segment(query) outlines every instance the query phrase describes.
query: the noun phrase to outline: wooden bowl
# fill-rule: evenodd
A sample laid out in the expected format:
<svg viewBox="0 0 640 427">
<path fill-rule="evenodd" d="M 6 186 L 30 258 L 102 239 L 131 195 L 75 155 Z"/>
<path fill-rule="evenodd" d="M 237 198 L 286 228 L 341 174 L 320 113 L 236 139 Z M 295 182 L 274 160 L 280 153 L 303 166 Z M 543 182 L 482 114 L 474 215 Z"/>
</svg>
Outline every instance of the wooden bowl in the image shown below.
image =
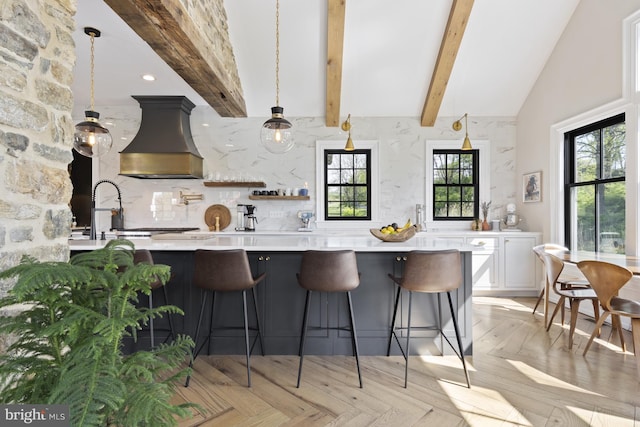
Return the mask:
<svg viewBox="0 0 640 427">
<path fill-rule="evenodd" d="M 398 233 L 392 234 L 386 234 L 382 233 L 379 229 L 370 229 L 371 234 L 377 238 L 385 242 L 403 242 L 408 240 L 416 234 L 417 230 L 416 226 L 412 226 Z"/>
</svg>

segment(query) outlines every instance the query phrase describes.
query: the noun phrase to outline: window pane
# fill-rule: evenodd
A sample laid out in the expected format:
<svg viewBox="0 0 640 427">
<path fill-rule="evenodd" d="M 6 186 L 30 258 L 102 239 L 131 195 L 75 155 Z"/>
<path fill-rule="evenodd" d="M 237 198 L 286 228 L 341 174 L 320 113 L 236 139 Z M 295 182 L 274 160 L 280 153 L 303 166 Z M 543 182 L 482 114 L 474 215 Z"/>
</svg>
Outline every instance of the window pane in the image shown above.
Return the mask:
<svg viewBox="0 0 640 427">
<path fill-rule="evenodd" d="M 447 157 L 447 169 L 458 169 L 460 163 L 458 154 L 448 154 Z"/>
<path fill-rule="evenodd" d="M 576 212 L 577 234 L 577 238 L 578 250 L 595 251 L 595 186 L 583 186 L 574 188 L 576 196 L 575 198 L 577 208 Z"/>
<path fill-rule="evenodd" d="M 448 170 L 447 173 L 447 183 L 450 184 L 458 184 L 459 182 L 459 170 L 455 169 L 453 170 Z"/>
<path fill-rule="evenodd" d="M 360 217 L 367 217 L 368 215 L 367 208 L 368 208 L 366 203 L 356 202 L 355 205 L 355 215 L 353 216 Z"/>
<path fill-rule="evenodd" d="M 460 202 L 450 202 L 449 205 L 449 209 L 448 216 L 461 216 L 461 207 L 462 207 Z"/>
<path fill-rule="evenodd" d="M 334 154 L 327 154 L 327 168 L 331 169 L 332 168 L 339 168 L 339 156 Z"/>
<path fill-rule="evenodd" d="M 343 202 L 341 206 L 341 216 L 346 216 L 353 217 L 354 215 L 354 203 L 352 202 Z"/>
<path fill-rule="evenodd" d="M 463 202 L 462 205 L 462 216 L 471 217 L 475 216 L 474 215 L 474 204 L 472 203 L 467 203 Z"/>
<path fill-rule="evenodd" d="M 625 176 L 625 124 L 623 123 L 612 126 L 603 129 L 603 165 L 602 178 L 604 179 Z"/>
<path fill-rule="evenodd" d="M 356 191 L 355 200 L 360 201 L 366 201 L 367 199 L 367 188 L 365 187 L 356 187 L 355 190 Z"/>
<path fill-rule="evenodd" d="M 473 155 L 471 154 L 463 154 L 461 155 L 460 156 L 460 167 L 463 168 L 468 169 L 472 169 L 473 167 Z"/>
<path fill-rule="evenodd" d="M 341 159 L 340 164 L 342 168 L 352 168 L 353 166 L 353 155 L 348 154 L 339 155 Z"/>
<path fill-rule="evenodd" d="M 460 183 L 463 184 L 473 184 L 473 170 L 469 169 L 464 169 L 459 172 L 461 172 L 461 176 Z"/>
<path fill-rule="evenodd" d="M 339 201 L 340 199 L 340 187 L 328 187 L 327 190 L 327 197 L 329 201 Z"/>
<path fill-rule="evenodd" d="M 353 187 L 341 187 L 341 198 L 344 202 L 345 200 L 352 201 L 354 198 L 354 191 Z"/>
<path fill-rule="evenodd" d="M 367 170 L 365 169 L 359 169 L 355 170 L 355 179 L 354 183 L 357 184 L 367 184 Z"/>
<path fill-rule="evenodd" d="M 460 187 L 449 187 L 449 200 L 452 201 L 461 201 L 461 191 Z"/>
<path fill-rule="evenodd" d="M 343 169 L 341 173 L 341 184 L 353 184 L 353 170 L 350 169 L 346 170 Z"/>
<path fill-rule="evenodd" d="M 327 184 L 339 184 L 340 182 L 340 171 L 337 169 L 331 169 L 327 171 Z"/>
<path fill-rule="evenodd" d="M 438 202 L 434 203 L 434 216 L 437 217 L 446 217 L 447 215 L 447 203 L 445 202 Z"/>
<path fill-rule="evenodd" d="M 462 192 L 462 201 L 471 202 L 475 201 L 474 200 L 474 188 L 470 187 L 463 187 Z"/>
<path fill-rule="evenodd" d="M 328 209 L 327 213 L 328 217 L 340 217 L 340 203 L 338 202 L 328 202 Z"/>
<path fill-rule="evenodd" d="M 598 178 L 599 139 L 599 131 L 593 131 L 576 137 L 575 142 L 575 148 L 576 168 L 575 172 L 576 176 L 576 182 L 581 182 L 592 181 Z"/>
<path fill-rule="evenodd" d="M 437 201 L 446 201 L 448 192 L 447 191 L 447 187 L 441 187 L 439 186 L 434 188 L 434 200 Z"/>
<path fill-rule="evenodd" d="M 445 184 L 446 182 L 446 170 L 440 169 L 434 169 L 434 184 Z"/>
<path fill-rule="evenodd" d="M 367 165 L 367 156 L 364 154 L 358 154 L 354 155 L 354 157 L 355 162 L 354 163 L 355 168 L 366 169 Z"/>
<path fill-rule="evenodd" d="M 625 221 L 625 200 L 626 194 L 624 182 L 614 182 L 599 186 L 599 220 L 600 240 L 598 250 L 599 252 L 620 253 L 624 253 Z"/>
</svg>

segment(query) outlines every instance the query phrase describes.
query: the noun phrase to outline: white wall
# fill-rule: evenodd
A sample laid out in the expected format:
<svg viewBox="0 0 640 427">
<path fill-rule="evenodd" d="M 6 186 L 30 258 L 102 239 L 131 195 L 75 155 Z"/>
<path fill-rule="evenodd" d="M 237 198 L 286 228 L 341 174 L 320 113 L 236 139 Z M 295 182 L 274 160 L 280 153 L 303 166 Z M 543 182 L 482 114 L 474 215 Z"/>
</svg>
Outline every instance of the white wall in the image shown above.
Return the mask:
<svg viewBox="0 0 640 427">
<path fill-rule="evenodd" d="M 315 194 L 311 194 L 311 201 L 252 201 L 248 200 L 249 188 L 219 188 L 204 187 L 201 180 L 144 180 L 119 176 L 119 153 L 137 133 L 140 117 L 139 107 L 100 109 L 101 116 L 116 125 L 110 127 L 114 140 L 114 146 L 109 154 L 100 160 L 99 179 L 112 179 L 121 187 L 126 228 L 140 227 L 193 226 L 205 229 L 204 212 L 210 204 L 224 204 L 232 212 L 232 222 L 227 232 L 235 228 L 235 207 L 237 203 L 251 203 L 257 205 L 258 230 L 294 230 L 300 225 L 295 213 L 302 209 L 315 209 Z M 346 140 L 346 134 L 338 128 L 326 128 L 322 118 L 288 118 L 295 126 L 296 145 L 290 152 L 280 155 L 270 154 L 259 143 L 259 130 L 265 118 L 228 119 L 220 117 L 208 107 L 195 107 L 191 117 L 191 127 L 194 139 L 205 162 L 205 174 L 219 172 L 221 177 L 251 177 L 264 180 L 269 190 L 284 187 L 301 187 L 306 181 L 311 191 L 315 190 L 315 140 Z M 415 203 L 425 203 L 425 141 L 430 139 L 463 141 L 464 133 L 452 131 L 451 125 L 456 118 L 440 118 L 433 128 L 420 127 L 418 118 L 366 118 L 352 117 L 352 136 L 357 146 L 357 140 L 378 140 L 380 144 L 380 217 L 382 222 L 404 222 L 408 217 L 415 221 Z M 518 193 L 518 180 L 515 173 L 515 146 L 516 124 L 513 118 L 469 118 L 469 133 L 471 140 L 488 140 L 491 146 L 491 179 L 492 219 L 503 215 L 506 203 L 513 202 Z M 176 199 L 180 191 L 203 194 L 205 199 L 191 204 L 171 207 L 172 220 L 155 220 L 150 208 L 153 191 L 160 192 L 171 192 Z M 97 201 L 97 207 L 115 207 L 115 190 L 110 186 L 100 186 Z M 99 213 L 98 230 L 107 229 L 109 224 L 109 213 Z M 283 212 L 283 218 L 276 218 L 273 212 Z"/>
<path fill-rule="evenodd" d="M 622 23 L 624 19 L 640 8 L 640 0 L 632 0 L 605 2 L 598 0 L 582 0 L 533 88 L 521 109 L 518 117 L 517 140 L 517 175 L 539 170 L 543 172 L 543 194 L 541 203 L 524 203 L 518 199 L 520 212 L 528 219 L 532 229 L 543 232 L 543 238 L 546 242 L 552 237 L 551 220 L 563 200 L 554 200 L 551 193 L 556 187 L 557 182 L 551 183 L 549 177 L 553 176 L 550 166 L 557 157 L 557 153 L 553 152 L 550 131 L 552 126 L 607 104 L 619 101 L 623 96 Z"/>
</svg>

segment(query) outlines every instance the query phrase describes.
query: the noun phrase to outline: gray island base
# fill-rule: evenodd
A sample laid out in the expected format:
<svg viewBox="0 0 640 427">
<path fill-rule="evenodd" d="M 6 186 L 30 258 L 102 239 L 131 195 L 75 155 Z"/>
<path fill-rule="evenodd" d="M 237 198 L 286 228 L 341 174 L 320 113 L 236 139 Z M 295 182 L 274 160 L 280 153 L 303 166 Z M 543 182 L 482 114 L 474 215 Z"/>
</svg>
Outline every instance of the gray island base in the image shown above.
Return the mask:
<svg viewBox="0 0 640 427">
<path fill-rule="evenodd" d="M 297 355 L 306 293 L 297 283 L 296 274 L 299 270 L 302 252 L 309 249 L 323 250 L 352 249 L 356 251 L 358 267 L 361 276 L 360 285 L 352 294 L 360 355 L 386 355 L 396 287 L 387 274 L 401 275 L 406 254 L 412 250 L 458 249 L 461 253 L 462 286 L 452 295 L 465 355 L 472 355 L 472 306 L 471 247 L 442 239 L 432 239 L 420 234 L 407 242 L 387 244 L 367 235 L 274 235 L 254 235 L 220 234 L 205 240 L 162 240 L 144 239 L 132 240 L 137 249 L 148 249 L 152 251 L 154 262 L 171 266 L 172 279 L 166 284 L 170 303 L 184 309 L 185 316 L 172 315 L 176 332 L 194 336 L 202 297 L 201 291 L 192 285 L 194 250 L 199 249 L 217 250 L 242 248 L 247 251 L 253 274 L 266 273 L 266 279 L 257 286 L 258 306 L 266 355 Z M 327 329 L 349 325 L 346 299 L 342 293 L 314 293 L 311 301 L 308 336 L 305 353 L 319 355 L 353 355 L 349 331 Z M 210 299 L 205 314 L 201 334 L 205 334 L 212 319 L 215 328 L 212 333 L 212 344 L 203 349 L 201 354 L 245 354 L 242 328 L 242 299 L 239 293 L 217 293 L 214 319 L 210 318 Z M 451 349 L 435 331 L 414 329 L 411 334 L 412 354 L 442 354 L 453 354 Z M 433 326 L 437 320 L 437 296 L 415 293 L 413 302 L 412 325 Z M 101 241 L 80 240 L 70 241 L 71 253 L 95 249 L 104 245 Z M 445 295 L 443 296 L 443 329 L 451 341 L 456 339 Z M 162 342 L 169 333 L 167 318 L 155 320 L 156 342 Z M 403 298 L 399 304 L 397 326 L 406 326 L 408 293 L 403 292 Z M 148 335 L 142 332 L 137 343 L 131 343 L 129 351 L 149 345 Z M 391 355 L 401 354 L 396 343 L 392 342 Z M 249 310 L 249 324 L 255 324 L 254 310 Z M 254 349 L 254 354 L 260 354 L 259 341 Z M 140 300 L 140 305 L 149 304 L 144 296 Z M 153 302 L 157 304 L 163 299 L 156 297 Z"/>
</svg>

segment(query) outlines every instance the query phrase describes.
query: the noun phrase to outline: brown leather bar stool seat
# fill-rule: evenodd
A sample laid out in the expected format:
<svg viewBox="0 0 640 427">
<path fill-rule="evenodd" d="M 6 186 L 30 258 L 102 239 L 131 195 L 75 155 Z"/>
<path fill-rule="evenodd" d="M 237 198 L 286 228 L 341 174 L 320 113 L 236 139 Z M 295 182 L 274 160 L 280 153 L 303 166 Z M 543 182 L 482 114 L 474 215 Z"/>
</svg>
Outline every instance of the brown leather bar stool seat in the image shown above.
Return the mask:
<svg viewBox="0 0 640 427">
<path fill-rule="evenodd" d="M 332 328 L 351 331 L 351 336 L 353 353 L 356 359 L 356 363 L 360 388 L 362 388 L 362 381 L 359 360 L 357 337 L 354 319 L 351 291 L 357 288 L 360 282 L 355 252 L 351 250 L 323 251 L 310 250 L 303 253 L 300 270 L 297 276 L 299 285 L 307 291 L 301 332 L 299 353 L 300 359 L 297 383 L 297 387 L 300 387 L 301 376 L 304 356 L 304 349 L 308 326 L 309 309 L 312 292 L 345 292 L 349 314 L 349 326 Z M 317 330 L 326 328 L 313 328 Z"/>
<path fill-rule="evenodd" d="M 404 387 L 407 388 L 408 368 L 410 349 L 410 344 L 412 301 L 413 292 L 430 293 L 436 293 L 438 310 L 437 324 L 433 326 L 413 327 L 417 329 L 436 329 L 451 347 L 463 364 L 467 387 L 471 388 L 461 340 L 450 292 L 459 288 L 462 283 L 461 258 L 458 250 L 441 250 L 439 251 L 412 251 L 408 253 L 404 268 L 403 277 L 396 277 L 391 274 L 388 275 L 398 286 L 395 301 L 391 327 L 388 343 L 387 357 L 390 353 L 392 337 L 396 340 L 405 359 L 405 370 Z M 442 329 L 442 320 L 441 297 L 442 292 L 447 294 L 450 311 L 458 346 L 457 351 Z M 409 292 L 407 327 L 395 327 L 399 300 L 403 289 Z M 402 346 L 396 333 L 397 330 L 406 330 L 407 337 L 406 342 L 406 349 Z"/>
<path fill-rule="evenodd" d="M 154 307 L 153 296 L 155 291 L 162 288 L 162 294 L 164 298 L 164 305 L 170 305 L 166 287 L 159 279 L 151 283 L 150 282 L 151 292 L 148 297 L 148 306 L 151 311 Z M 133 260 L 134 264 L 143 263 L 153 265 L 154 263 L 152 255 L 149 250 L 135 250 Z M 175 330 L 171 313 L 167 313 L 167 316 L 169 324 L 169 333 L 166 338 L 165 341 L 176 338 Z M 150 342 L 151 348 L 155 348 L 155 332 L 154 319 L 152 316 L 149 321 L 149 326 Z"/>
<path fill-rule="evenodd" d="M 266 273 L 253 277 L 246 252 L 240 248 L 233 250 L 196 250 L 194 254 L 194 271 L 193 284 L 202 290 L 202 299 L 200 312 L 195 333 L 193 337 L 194 347 L 191 356 L 190 367 L 192 368 L 195 359 L 205 345 L 211 342 L 211 335 L 213 328 L 213 321 L 215 306 L 215 297 L 217 292 L 242 292 L 243 320 L 248 386 L 251 387 L 250 355 L 257 340 L 259 340 L 262 353 L 264 356 L 264 348 L 257 302 L 256 285 L 265 278 Z M 207 301 L 207 295 L 211 293 L 211 321 L 208 335 L 198 348 L 201 325 Z M 250 328 L 248 324 L 247 303 L 247 290 L 251 290 L 252 294 L 257 326 Z M 250 346 L 249 330 L 257 331 L 253 342 Z M 189 374 L 184 387 L 189 385 L 191 374 Z"/>
</svg>

